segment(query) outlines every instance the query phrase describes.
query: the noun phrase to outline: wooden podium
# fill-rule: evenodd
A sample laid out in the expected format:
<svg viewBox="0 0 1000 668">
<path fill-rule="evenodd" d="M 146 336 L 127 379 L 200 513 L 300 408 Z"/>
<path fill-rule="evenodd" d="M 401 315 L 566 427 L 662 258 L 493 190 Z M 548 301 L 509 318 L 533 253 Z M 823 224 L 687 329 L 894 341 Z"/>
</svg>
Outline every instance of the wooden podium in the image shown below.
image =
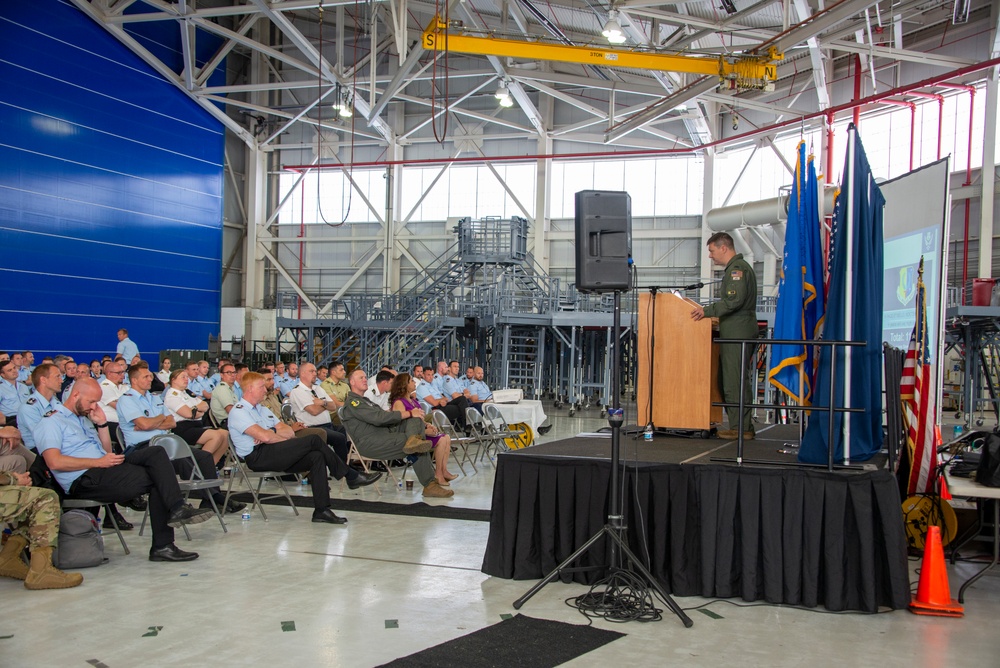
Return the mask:
<svg viewBox="0 0 1000 668">
<path fill-rule="evenodd" d="M 637 403 L 639 427 L 650 423 L 650 366 L 652 362 L 652 424 L 660 429 L 709 430 L 713 422 L 722 423 L 722 409 L 710 404 L 722 401 L 718 380 L 718 345 L 712 342 L 713 326 L 717 327 L 717 321 L 707 318 L 697 321 L 692 320 L 691 311 L 699 305 L 693 301 L 669 292 L 661 292 L 655 295 L 647 293 L 639 295 Z M 655 349 L 651 354 L 651 342 L 654 338 Z"/>
</svg>

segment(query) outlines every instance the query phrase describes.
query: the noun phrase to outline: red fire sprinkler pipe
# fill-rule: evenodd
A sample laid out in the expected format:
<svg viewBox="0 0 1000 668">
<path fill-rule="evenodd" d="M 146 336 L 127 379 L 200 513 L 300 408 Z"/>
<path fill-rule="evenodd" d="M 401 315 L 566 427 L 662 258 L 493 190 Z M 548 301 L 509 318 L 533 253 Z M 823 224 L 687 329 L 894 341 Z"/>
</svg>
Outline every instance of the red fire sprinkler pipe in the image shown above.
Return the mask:
<svg viewBox="0 0 1000 668">
<path fill-rule="evenodd" d="M 917 91 L 911 91 L 908 95 L 921 98 L 937 100 L 939 113 L 938 122 L 937 148 L 936 155 L 936 159 L 940 161 L 941 155 L 942 136 L 943 126 L 943 114 L 944 98 L 942 95 Z"/>
<path fill-rule="evenodd" d="M 961 84 L 953 84 L 941 83 L 941 87 L 968 91 L 970 96 L 969 129 L 967 156 L 967 166 L 966 179 L 963 186 L 968 186 L 972 184 L 971 178 L 972 168 L 972 136 L 974 117 L 974 103 L 976 91 L 975 87 Z M 965 219 L 964 224 L 963 257 L 962 286 L 962 305 L 967 304 L 968 267 L 969 233 L 970 219 L 971 215 L 970 210 L 971 200 L 966 198 L 964 208 Z M 979 245 L 983 245 L 982 240 Z"/>
</svg>

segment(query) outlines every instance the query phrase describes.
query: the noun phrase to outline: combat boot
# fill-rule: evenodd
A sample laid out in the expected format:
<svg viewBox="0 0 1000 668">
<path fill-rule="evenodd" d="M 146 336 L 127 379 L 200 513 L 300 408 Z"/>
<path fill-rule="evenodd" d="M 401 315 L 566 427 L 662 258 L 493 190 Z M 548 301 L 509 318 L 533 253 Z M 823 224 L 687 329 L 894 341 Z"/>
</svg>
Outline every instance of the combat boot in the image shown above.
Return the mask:
<svg viewBox="0 0 1000 668">
<path fill-rule="evenodd" d="M 24 582 L 25 588 L 32 590 L 54 589 L 75 587 L 82 583 L 84 577 L 78 573 L 65 573 L 54 567 L 52 563 L 52 557 L 53 547 L 32 548 L 31 554 L 30 567 Z"/>
<path fill-rule="evenodd" d="M 14 535 L 10 535 L 2 551 L 0 551 L 0 576 L 14 578 L 14 579 L 25 580 L 28 573 L 28 567 L 22 558 L 23 551 L 27 546 L 27 542 L 22 536 Z"/>
</svg>

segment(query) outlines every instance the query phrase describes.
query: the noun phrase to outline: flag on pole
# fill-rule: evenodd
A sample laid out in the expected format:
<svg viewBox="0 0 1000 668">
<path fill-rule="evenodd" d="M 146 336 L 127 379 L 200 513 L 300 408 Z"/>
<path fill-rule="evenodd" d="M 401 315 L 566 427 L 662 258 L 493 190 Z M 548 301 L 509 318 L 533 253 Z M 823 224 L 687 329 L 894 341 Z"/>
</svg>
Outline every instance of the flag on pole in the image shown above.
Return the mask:
<svg viewBox="0 0 1000 668">
<path fill-rule="evenodd" d="M 935 404 L 935 387 L 932 377 L 931 357 L 928 343 L 926 293 L 923 277 L 924 264 L 922 256 L 918 268 L 916 319 L 905 358 L 901 382 L 901 396 L 910 466 L 907 495 L 933 492 L 936 477 L 937 459 L 935 432 L 936 409 Z"/>
<path fill-rule="evenodd" d="M 819 188 L 812 154 L 807 159 L 805 141 L 798 144 L 795 178 L 789 198 L 784 251 L 776 310 L 773 339 L 813 340 L 819 336 L 824 312 L 824 296 L 823 283 L 824 271 L 819 209 Z M 772 349 L 772 366 L 768 375 L 769 381 L 790 399 L 803 405 L 811 405 L 814 373 L 816 364 L 815 346 L 776 344 Z"/>
<path fill-rule="evenodd" d="M 799 461 L 818 464 L 827 463 L 828 452 L 832 449 L 835 462 L 847 459 L 863 461 L 872 457 L 882 447 L 881 408 L 882 380 L 882 349 L 884 247 L 882 222 L 885 200 L 875 180 L 856 129 L 851 125 L 848 132 L 848 150 L 843 179 L 835 207 L 829 259 L 830 279 L 822 336 L 826 340 L 865 341 L 864 347 L 839 348 L 834 352 L 830 346 L 823 346 L 820 351 L 812 403 L 817 409 L 811 412 L 799 453 Z M 820 409 L 831 404 L 838 408 L 849 407 L 862 410 L 851 413 L 835 413 L 833 443 L 828 443 L 829 423 L 826 412 Z M 836 385 L 831 397 L 830 382 L 834 372 Z M 845 457 L 845 432 L 848 432 L 848 456 Z M 844 415 L 850 416 L 845 425 Z"/>
</svg>

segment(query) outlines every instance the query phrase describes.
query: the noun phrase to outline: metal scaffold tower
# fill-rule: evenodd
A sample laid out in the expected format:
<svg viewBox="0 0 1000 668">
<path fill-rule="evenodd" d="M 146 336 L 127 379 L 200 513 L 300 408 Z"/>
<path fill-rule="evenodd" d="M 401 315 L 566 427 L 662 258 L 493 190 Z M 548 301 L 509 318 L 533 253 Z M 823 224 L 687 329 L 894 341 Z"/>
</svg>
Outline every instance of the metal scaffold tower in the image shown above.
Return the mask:
<svg viewBox="0 0 1000 668">
<path fill-rule="evenodd" d="M 582 295 L 544 272 L 527 250 L 528 222 L 522 218 L 460 219 L 455 230 L 456 242 L 425 271 L 394 294 L 352 294 L 331 303 L 329 317 L 309 319 L 292 318 L 299 304 L 295 293 L 278 294 L 278 341 L 290 338 L 304 343 L 301 356 L 318 364 L 341 360 L 349 367 L 360 366 L 371 374 L 384 363 L 406 371 L 414 365 L 457 359 L 464 365 L 482 365 L 491 388 L 521 388 L 528 398 L 550 397 L 571 410 L 600 406 L 603 410 L 609 402 L 608 351 L 611 345 L 611 303 L 601 296 Z M 635 393 L 631 375 L 632 329 L 627 327 L 623 336 L 625 355 L 622 386 L 626 392 Z M 633 308 L 629 296 L 626 308 Z"/>
</svg>

